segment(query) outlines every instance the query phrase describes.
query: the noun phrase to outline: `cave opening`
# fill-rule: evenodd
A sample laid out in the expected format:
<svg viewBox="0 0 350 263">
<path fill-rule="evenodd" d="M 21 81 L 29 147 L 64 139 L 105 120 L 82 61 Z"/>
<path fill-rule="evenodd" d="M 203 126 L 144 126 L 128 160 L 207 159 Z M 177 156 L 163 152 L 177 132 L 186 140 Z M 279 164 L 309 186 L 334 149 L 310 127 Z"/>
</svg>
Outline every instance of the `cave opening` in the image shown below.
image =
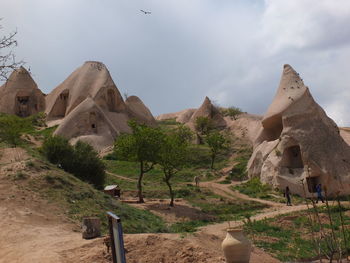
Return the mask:
<svg viewBox="0 0 350 263">
<path fill-rule="evenodd" d="M 30 115 L 29 108 L 29 96 L 18 96 L 16 97 L 17 101 L 17 106 L 18 104 L 16 115 L 17 115 L 21 117 L 28 117 Z"/>
<path fill-rule="evenodd" d="M 282 166 L 292 169 L 303 168 L 304 166 L 302 159 L 300 147 L 299 145 L 295 145 L 289 147 L 284 150 L 282 158 Z"/>
<path fill-rule="evenodd" d="M 268 141 L 272 141 L 276 140 L 280 137 L 283 130 L 283 127 L 282 116 L 278 115 L 264 121 L 263 123 L 265 134 L 265 139 Z"/>
</svg>

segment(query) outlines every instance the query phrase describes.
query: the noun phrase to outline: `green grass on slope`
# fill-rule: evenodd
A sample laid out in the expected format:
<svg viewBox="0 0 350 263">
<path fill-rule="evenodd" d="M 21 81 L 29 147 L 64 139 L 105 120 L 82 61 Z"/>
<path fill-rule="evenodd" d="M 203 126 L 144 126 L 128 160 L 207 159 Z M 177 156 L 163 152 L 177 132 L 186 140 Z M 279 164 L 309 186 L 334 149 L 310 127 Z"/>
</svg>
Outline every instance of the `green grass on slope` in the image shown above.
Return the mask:
<svg viewBox="0 0 350 263">
<path fill-rule="evenodd" d="M 273 189 L 270 185 L 266 184 L 263 184 L 258 177 L 254 177 L 245 183 L 235 186 L 232 187 L 233 190 L 237 190 L 242 193 L 254 198 L 258 198 L 277 202 L 283 203 L 287 202 L 282 192 L 276 189 Z M 294 195 L 292 195 L 292 203 L 294 204 L 298 204 L 303 203 L 303 199 L 301 197 Z"/>
<path fill-rule="evenodd" d="M 90 185 L 81 181 L 72 175 L 59 170 L 52 170 L 43 175 L 30 179 L 29 183 L 30 189 L 40 193 L 43 197 L 52 202 L 56 203 L 65 210 L 68 217 L 79 223 L 84 216 L 96 216 L 101 219 L 103 231 L 107 230 L 106 212 L 111 211 L 122 218 L 124 233 L 166 232 L 166 228 L 162 219 L 148 211 L 137 209 L 122 203 L 95 189 Z"/>
</svg>

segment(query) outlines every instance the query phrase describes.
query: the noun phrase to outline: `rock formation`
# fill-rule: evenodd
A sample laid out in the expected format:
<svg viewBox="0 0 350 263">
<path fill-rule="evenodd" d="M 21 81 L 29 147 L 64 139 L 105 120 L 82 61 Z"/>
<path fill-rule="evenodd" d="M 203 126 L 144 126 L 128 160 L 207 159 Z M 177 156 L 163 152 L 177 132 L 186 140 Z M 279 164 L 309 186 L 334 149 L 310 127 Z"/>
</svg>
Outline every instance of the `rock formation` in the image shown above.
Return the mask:
<svg viewBox="0 0 350 263">
<path fill-rule="evenodd" d="M 210 119 L 215 127 L 218 128 L 223 128 L 227 125 L 222 115 L 219 110 L 213 105 L 208 97 L 206 97 L 200 108 L 195 111 L 191 117 L 188 123 L 188 125 L 192 128 L 196 127 L 195 126 L 196 119 L 199 117 L 206 117 Z"/>
<path fill-rule="evenodd" d="M 45 110 L 45 96 L 40 90 L 28 71 L 24 67 L 20 67 L 20 68 L 13 71 L 9 78 L 0 89 L 0 112 L 9 114 L 13 114 L 17 115 L 21 117 L 26 117 L 37 113 Z"/>
<path fill-rule="evenodd" d="M 46 111 L 48 120 L 64 118 L 66 116 L 76 107 L 88 97 L 92 98 L 102 109 L 111 112 L 118 112 L 125 111 L 126 107 L 124 102 L 105 65 L 99 62 L 88 61 L 76 70 L 64 81 L 49 94 L 46 99 Z"/>
<path fill-rule="evenodd" d="M 75 71 L 61 84 L 48 95 L 46 102 L 47 106 L 46 111 L 48 120 L 60 125 L 54 134 L 65 137 L 73 143 L 79 140 L 85 141 L 92 145 L 95 149 L 100 151 L 109 146 L 113 145 L 115 139 L 121 133 L 127 133 L 131 131 L 127 123 L 131 118 L 135 118 L 138 122 L 148 124 L 155 124 L 155 121 L 151 113 L 138 97 L 132 96 L 129 101 L 125 103 L 111 77 L 105 65 L 99 62 L 93 62 L 89 61 Z"/>
<path fill-rule="evenodd" d="M 188 122 L 192 116 L 193 114 L 197 109 L 191 108 L 190 109 L 186 109 L 178 112 L 172 113 L 162 114 L 156 117 L 158 118 L 155 118 L 159 121 L 173 119 L 177 120 L 175 121 L 183 124 Z"/>
<path fill-rule="evenodd" d="M 154 126 L 156 125 L 156 121 L 151 112 L 137 96 L 129 96 L 125 101 L 128 112 L 130 117 L 135 119 L 141 123 L 143 123 L 147 125 Z"/>
<path fill-rule="evenodd" d="M 254 144 L 254 152 L 248 164 L 248 172 L 250 177 L 257 176 L 261 178 L 262 182 L 270 184 L 282 190 L 288 185 L 292 192 L 303 196 L 302 181 L 305 186 L 306 194 L 310 197 L 315 191 L 316 185 L 320 183 L 327 188 L 329 196 L 339 193 L 346 194 L 350 193 L 350 148 L 341 137 L 337 125 L 328 117 L 324 111 L 314 100 L 299 75 L 291 66 L 285 64 L 277 94 L 261 122 L 262 126 Z"/>
</svg>

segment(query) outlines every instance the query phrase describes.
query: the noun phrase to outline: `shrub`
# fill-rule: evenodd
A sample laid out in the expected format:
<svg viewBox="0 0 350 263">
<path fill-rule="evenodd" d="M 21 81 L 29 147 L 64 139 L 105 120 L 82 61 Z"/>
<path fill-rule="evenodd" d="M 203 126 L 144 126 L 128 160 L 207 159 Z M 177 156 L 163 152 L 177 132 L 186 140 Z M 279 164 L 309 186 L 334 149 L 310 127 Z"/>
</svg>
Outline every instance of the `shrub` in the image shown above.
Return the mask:
<svg viewBox="0 0 350 263">
<path fill-rule="evenodd" d="M 73 161 L 72 159 L 70 170 L 74 175 L 81 179 L 93 184 L 98 188 L 102 188 L 104 183 L 105 175 L 105 166 L 103 162 L 99 158 L 97 152 L 93 148 L 93 147 L 86 143 L 78 141 L 74 148 Z"/>
<path fill-rule="evenodd" d="M 105 167 L 103 162 L 99 158 L 97 153 L 89 144 L 79 141 L 77 143 L 74 147 L 69 144 L 68 140 L 62 137 L 58 136 L 54 136 L 49 138 L 43 143 L 42 151 L 49 161 L 55 164 L 60 164 L 64 170 L 71 173 L 82 180 L 88 182 L 92 184 L 98 188 L 102 188 L 104 183 L 105 177 Z"/>
<path fill-rule="evenodd" d="M 62 137 L 58 136 L 51 136 L 46 139 L 42 147 L 42 151 L 49 161 L 54 164 L 67 164 L 72 160 L 74 149 L 69 143 L 68 140 Z"/>
</svg>

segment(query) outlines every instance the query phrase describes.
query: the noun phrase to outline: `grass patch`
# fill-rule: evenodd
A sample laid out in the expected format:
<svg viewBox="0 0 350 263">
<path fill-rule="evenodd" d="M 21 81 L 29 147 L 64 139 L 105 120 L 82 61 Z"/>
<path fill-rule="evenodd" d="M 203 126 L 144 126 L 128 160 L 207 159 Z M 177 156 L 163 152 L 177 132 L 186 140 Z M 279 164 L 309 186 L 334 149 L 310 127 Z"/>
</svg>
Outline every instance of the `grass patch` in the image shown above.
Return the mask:
<svg viewBox="0 0 350 263">
<path fill-rule="evenodd" d="M 282 192 L 276 189 L 273 189 L 270 185 L 266 184 L 263 184 L 258 177 L 254 177 L 245 183 L 235 186 L 232 187 L 233 190 L 237 190 L 242 193 L 254 198 L 259 198 L 261 199 L 268 200 L 276 202 L 285 203 L 286 201 L 285 197 L 284 197 Z M 292 197 L 292 203 L 295 204 L 300 204 L 304 202 L 302 198 L 298 196 L 294 195 Z"/>
<path fill-rule="evenodd" d="M 275 257 L 284 262 L 287 261 L 291 261 L 308 260 L 306 261 L 316 260 L 317 254 L 313 241 L 312 242 L 311 228 L 307 214 L 307 211 L 290 214 L 282 215 L 275 218 L 258 221 L 247 221 L 244 227 L 244 229 L 253 241 L 255 245 L 265 250 Z M 335 233 L 337 238 L 342 238 L 342 234 L 340 230 L 341 224 L 338 207 L 332 205 L 331 210 L 331 216 L 334 223 Z M 319 213 L 323 228 L 328 229 L 328 233 L 331 233 L 330 227 L 325 207 L 319 207 Z M 346 208 L 341 208 L 344 213 L 344 221 L 347 239 L 350 237 L 350 231 L 348 227 L 350 224 L 350 220 L 349 213 L 345 213 L 350 209 Z M 324 239 L 322 238 L 320 242 L 324 252 L 326 249 L 326 244 Z M 313 228 L 315 235 L 319 235 L 320 227 L 319 226 Z"/>
<path fill-rule="evenodd" d="M 101 220 L 102 226 L 102 230 L 105 234 L 107 230 L 107 224 L 106 211 L 112 211 L 122 219 L 124 232 L 131 233 L 166 232 L 167 230 L 165 223 L 161 218 L 148 211 L 134 208 L 126 204 L 124 204 L 97 190 L 90 185 L 85 183 L 71 175 L 59 170 L 51 171 L 51 172 L 33 179 L 28 182 L 31 189 L 42 194 L 48 200 L 57 204 L 65 210 L 68 217 L 79 224 L 84 216 L 98 216 Z"/>
</svg>

